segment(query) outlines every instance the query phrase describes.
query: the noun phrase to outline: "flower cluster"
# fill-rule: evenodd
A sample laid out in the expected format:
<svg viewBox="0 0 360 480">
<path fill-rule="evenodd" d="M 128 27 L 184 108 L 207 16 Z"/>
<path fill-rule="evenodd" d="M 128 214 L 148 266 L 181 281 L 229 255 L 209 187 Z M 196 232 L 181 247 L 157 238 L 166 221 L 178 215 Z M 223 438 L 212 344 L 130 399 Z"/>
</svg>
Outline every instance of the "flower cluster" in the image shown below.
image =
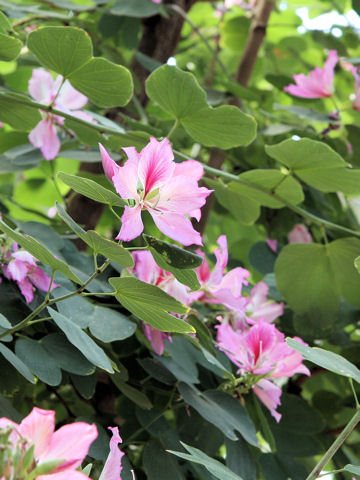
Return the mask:
<svg viewBox="0 0 360 480">
<path fill-rule="evenodd" d="M 73 88 L 68 80 L 64 81 L 62 76 L 58 75 L 54 81 L 50 73 L 40 67 L 33 70 L 28 87 L 31 97 L 38 102 L 46 106 L 52 105 L 56 109 L 87 121 L 91 122 L 94 120 L 88 113 L 79 110 L 85 106 L 88 100 L 88 98 Z M 62 117 L 46 111 L 42 111 L 43 118 L 29 134 L 29 140 L 32 145 L 40 149 L 43 155 L 46 160 L 52 160 L 58 155 L 60 148 L 60 141 L 57 132 L 56 125 L 63 126 L 64 122 Z"/>
<path fill-rule="evenodd" d="M 29 415 L 18 424 L 7 418 L 0 418 L 0 439 L 2 451 L 0 467 L 1 480 L 33 478 L 37 480 L 90 480 L 88 476 L 78 470 L 87 455 L 91 445 L 98 435 L 96 426 L 81 422 L 66 425 L 55 431 L 55 412 L 35 407 Z M 109 427 L 112 433 L 112 437 L 110 441 L 110 451 L 101 474 L 98 480 L 121 480 L 122 465 L 121 464 L 124 453 L 117 447 L 122 441 L 117 427 Z"/>
<path fill-rule="evenodd" d="M 34 287 L 46 292 L 50 289 L 51 290 L 58 286 L 55 282 L 51 284 L 51 279 L 37 264 L 37 259 L 28 252 L 19 248 L 17 243 L 13 243 L 9 248 L 3 247 L 0 252 L 0 273 L 9 280 L 15 281 L 19 288 L 27 303 L 32 303 L 34 296 Z M 0 275 L 0 284 L 2 279 Z"/>
</svg>

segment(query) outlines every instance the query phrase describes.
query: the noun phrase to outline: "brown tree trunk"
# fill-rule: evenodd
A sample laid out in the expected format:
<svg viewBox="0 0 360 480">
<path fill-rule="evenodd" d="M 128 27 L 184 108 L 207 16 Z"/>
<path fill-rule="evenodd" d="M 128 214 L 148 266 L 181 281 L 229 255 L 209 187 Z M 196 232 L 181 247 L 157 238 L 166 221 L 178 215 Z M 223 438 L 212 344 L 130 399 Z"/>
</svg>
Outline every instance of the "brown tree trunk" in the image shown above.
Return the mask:
<svg viewBox="0 0 360 480">
<path fill-rule="evenodd" d="M 171 12 L 168 18 L 158 15 L 143 19 L 143 33 L 138 50 L 142 53 L 161 63 L 165 63 L 169 58 L 175 54 L 177 46 L 179 42 L 184 21 L 183 17 L 175 13 Z M 147 100 L 145 89 L 145 81 L 150 72 L 142 66 L 135 58 L 134 60 L 131 69 L 135 76 L 137 81 L 138 97 L 142 104 L 146 106 Z M 164 3 L 171 3 L 177 5 L 187 13 L 191 7 L 197 0 L 171 0 Z"/>
<path fill-rule="evenodd" d="M 266 29 L 271 12 L 275 6 L 275 2 L 270 0 L 258 0 L 254 10 L 254 14 L 249 34 L 236 75 L 236 79 L 242 86 L 247 87 L 257 58 L 257 56 L 266 34 Z M 214 168 L 220 169 L 225 160 L 225 152 L 217 148 L 213 148 L 211 151 L 208 165 Z M 202 209 L 202 217 L 196 228 L 202 234 L 204 233 L 209 216 L 214 200 L 212 195 Z M 230 100 L 231 104 L 239 106 L 237 100 Z"/>
</svg>

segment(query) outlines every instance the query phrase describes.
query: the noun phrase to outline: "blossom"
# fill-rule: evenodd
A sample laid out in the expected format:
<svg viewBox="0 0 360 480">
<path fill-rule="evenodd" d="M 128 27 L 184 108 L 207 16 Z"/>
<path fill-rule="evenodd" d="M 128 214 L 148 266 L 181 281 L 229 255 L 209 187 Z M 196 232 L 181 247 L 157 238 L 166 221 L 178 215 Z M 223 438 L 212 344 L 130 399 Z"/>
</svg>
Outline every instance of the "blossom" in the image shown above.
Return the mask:
<svg viewBox="0 0 360 480">
<path fill-rule="evenodd" d="M 353 101 L 352 105 L 354 109 L 360 111 L 360 87 L 359 89 L 360 78 L 357 67 L 353 67 L 351 70 L 352 73 L 355 79 L 355 94 L 354 94 L 352 99 Z"/>
<path fill-rule="evenodd" d="M 139 154 L 134 146 L 123 149 L 129 158 L 123 167 L 118 166 L 110 157 L 104 147 L 100 144 L 100 150 L 105 174 L 113 183 L 116 190 L 123 199 L 129 200 L 132 204 L 125 206 L 120 233 L 116 238 L 125 241 L 129 241 L 139 236 L 144 229 L 141 217 L 142 210 L 148 210 L 159 230 L 169 237 L 185 245 L 197 244 L 202 245 L 201 236 L 193 227 L 188 217 L 193 217 L 199 220 L 201 216 L 200 208 L 205 204 L 207 196 L 212 192 L 204 187 L 198 187 L 198 182 L 203 174 L 203 168 L 199 162 L 191 160 L 178 164 L 174 162 L 174 156 L 168 139 L 166 138 L 160 142 L 151 136 L 150 141 Z"/>
<path fill-rule="evenodd" d="M 226 8 L 230 8 L 234 6 L 238 6 L 245 10 L 251 10 L 255 7 L 256 1 L 257 0 L 249 0 L 249 2 L 242 0 L 224 0 L 224 3 Z"/>
<path fill-rule="evenodd" d="M 231 310 L 243 311 L 246 304 L 246 298 L 241 296 L 242 286 L 248 283 L 246 279 L 250 276 L 249 272 L 241 267 L 237 267 L 226 273 L 224 272 L 228 262 L 228 253 L 227 240 L 225 235 L 221 235 L 217 241 L 219 248 L 214 251 L 216 259 L 216 264 L 212 273 L 203 253 L 198 252 L 204 259 L 202 265 L 196 269 L 199 282 L 202 287 L 202 291 L 196 292 L 190 294 L 192 301 L 198 300 L 209 303 L 220 304 Z"/>
<path fill-rule="evenodd" d="M 73 88 L 67 79 L 63 84 L 63 78 L 60 74 L 54 80 L 49 72 L 41 68 L 38 68 L 33 70 L 28 86 L 31 97 L 38 102 L 47 106 L 53 104 L 54 108 L 73 115 L 84 120 L 93 121 L 90 115 L 79 110 L 88 102 L 88 98 Z M 57 133 L 56 124 L 62 126 L 63 122 L 63 117 L 47 112 L 42 112 L 43 118 L 30 133 L 28 138 L 31 144 L 35 147 L 40 149 L 43 155 L 46 160 L 52 160 L 58 155 L 60 148 L 60 141 Z"/>
<path fill-rule="evenodd" d="M 179 282 L 171 273 L 163 270 L 157 265 L 149 251 L 135 251 L 133 254 L 135 265 L 131 270 L 140 280 L 157 286 L 187 306 L 190 302 L 190 298 L 187 287 Z M 144 333 L 150 342 L 153 349 L 158 355 L 162 355 L 165 348 L 165 340 L 171 341 L 171 336 L 145 323 L 143 325 Z"/>
<path fill-rule="evenodd" d="M 275 412 L 276 406 L 280 404 L 280 396 L 276 386 L 268 384 L 269 379 L 290 377 L 297 373 L 310 374 L 309 370 L 301 363 L 303 359 L 301 355 L 289 347 L 285 341 L 285 337 L 275 326 L 261 320 L 246 331 L 242 332 L 235 331 L 230 324 L 222 323 L 217 328 L 217 339 L 219 347 L 238 368 L 239 375 L 250 374 L 253 376 L 260 376 L 259 381 L 264 378 L 268 381 L 259 383 L 255 378 L 255 384 L 259 387 L 254 391 L 269 409 L 278 422 L 280 418 L 279 414 Z"/>
<path fill-rule="evenodd" d="M 269 301 L 267 297 L 269 289 L 268 285 L 264 282 L 261 281 L 256 285 L 252 288 L 245 310 L 248 323 L 253 324 L 260 320 L 262 320 L 268 323 L 272 323 L 276 319 L 283 314 L 284 308 L 284 303 L 277 303 L 273 301 Z"/>
<path fill-rule="evenodd" d="M 28 252 L 24 250 L 19 250 L 17 244 L 13 242 L 12 249 L 7 250 L 4 256 L 6 261 L 1 266 L 3 274 L 7 279 L 12 280 L 16 282 L 27 303 L 32 303 L 34 296 L 34 286 L 43 291 L 47 292 L 51 286 L 51 291 L 58 286 L 55 282 L 51 284 L 51 279 L 37 264 L 37 259 Z"/>
<path fill-rule="evenodd" d="M 122 466 L 121 464 L 122 458 L 125 454 L 118 448 L 119 443 L 123 443 L 119 433 L 118 427 L 109 427 L 112 433 L 112 437 L 110 441 L 110 452 L 108 456 L 101 474 L 98 480 L 121 480 L 121 476 Z"/>
<path fill-rule="evenodd" d="M 276 254 L 277 254 L 278 244 L 277 240 L 269 238 L 266 241 L 267 246 Z"/>
<path fill-rule="evenodd" d="M 295 224 L 293 228 L 288 235 L 289 244 L 290 243 L 310 243 L 312 242 L 312 238 L 310 233 L 307 228 L 307 227 L 301 224 Z"/>
<path fill-rule="evenodd" d="M 17 424 L 4 417 L 0 419 L 0 429 L 11 429 L 10 441 L 14 450 L 20 440 L 24 440 L 27 449 L 34 445 L 34 458 L 37 466 L 49 462 L 58 460 L 61 463 L 57 465 L 53 471 L 44 475 L 36 476 L 37 480 L 85 480 L 89 478 L 86 475 L 76 470 L 81 464 L 88 452 L 90 445 L 96 438 L 98 434 L 96 426 L 81 422 L 66 425 L 55 431 L 55 412 L 41 409 L 35 407 L 29 415 L 23 419 L 21 423 Z"/>
<path fill-rule="evenodd" d="M 315 67 L 315 69 L 309 72 L 308 77 L 305 74 L 293 75 L 296 85 L 291 84 L 291 85 L 284 87 L 284 91 L 292 95 L 305 98 L 317 98 L 330 97 L 333 92 L 333 87 L 334 71 L 338 58 L 336 50 L 330 50 L 327 60 L 325 61 L 324 68 Z"/>
</svg>

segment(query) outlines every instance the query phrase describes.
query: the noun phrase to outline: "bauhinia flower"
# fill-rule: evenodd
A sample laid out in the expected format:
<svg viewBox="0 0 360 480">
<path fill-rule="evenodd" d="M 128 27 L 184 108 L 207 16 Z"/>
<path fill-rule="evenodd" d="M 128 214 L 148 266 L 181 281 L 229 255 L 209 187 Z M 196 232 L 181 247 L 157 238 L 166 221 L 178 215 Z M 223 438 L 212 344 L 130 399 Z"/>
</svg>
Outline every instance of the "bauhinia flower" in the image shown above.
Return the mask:
<svg viewBox="0 0 360 480">
<path fill-rule="evenodd" d="M 16 282 L 27 303 L 32 303 L 34 296 L 34 287 L 46 292 L 48 291 L 51 285 L 51 291 L 58 286 L 55 282 L 51 284 L 51 278 L 37 265 L 37 259 L 28 252 L 24 250 L 20 250 L 17 244 L 13 243 L 12 247 L 5 252 L 4 257 L 4 263 L 0 264 L 0 268 L 4 276 L 8 279 Z"/>
<path fill-rule="evenodd" d="M 157 286 L 187 306 L 190 302 L 190 298 L 187 287 L 179 282 L 171 273 L 163 270 L 157 265 L 149 251 L 135 251 L 133 254 L 135 265 L 131 270 L 140 280 Z M 165 348 L 165 340 L 171 341 L 171 335 L 163 332 L 145 323 L 143 325 L 144 333 L 150 342 L 153 349 L 158 355 L 162 355 Z"/>
<path fill-rule="evenodd" d="M 315 70 L 310 71 L 308 75 L 303 74 L 293 75 L 296 85 L 291 84 L 291 85 L 284 87 L 284 91 L 292 95 L 304 98 L 316 98 L 331 97 L 333 91 L 334 70 L 338 60 L 338 56 L 336 50 L 330 50 L 327 60 L 325 61 L 324 68 L 315 67 Z"/>
<path fill-rule="evenodd" d="M 267 297 L 269 290 L 269 286 L 264 282 L 262 281 L 253 287 L 248 298 L 248 302 L 245 308 L 246 315 L 248 323 L 253 324 L 261 320 L 270 323 L 274 322 L 279 317 L 283 314 L 284 308 L 284 304 L 269 300 Z"/>
<path fill-rule="evenodd" d="M 290 243 L 310 243 L 312 242 L 312 238 L 310 233 L 306 226 L 301 224 L 295 224 L 293 228 L 288 235 L 289 244 Z"/>
<path fill-rule="evenodd" d="M 275 410 L 280 403 L 281 389 L 269 379 L 290 377 L 297 373 L 310 375 L 309 370 L 302 364 L 303 356 L 289 347 L 285 341 L 285 337 L 275 326 L 261 320 L 246 331 L 242 332 L 235 331 L 230 324 L 223 323 L 217 327 L 217 339 L 219 347 L 238 368 L 238 374 L 251 376 L 251 384 L 254 392 L 270 410 L 275 419 L 279 422 L 281 415 Z"/>
<path fill-rule="evenodd" d="M 88 98 L 73 88 L 67 79 L 63 84 L 63 77 L 60 75 L 54 80 L 50 73 L 41 68 L 33 69 L 32 76 L 29 81 L 29 93 L 34 100 L 47 106 L 53 104 L 54 108 L 73 115 L 84 120 L 93 121 L 92 117 L 88 113 L 79 110 L 88 102 Z M 61 144 L 57 132 L 56 125 L 63 126 L 63 117 L 42 111 L 43 118 L 29 134 L 29 141 L 35 147 L 40 149 L 43 155 L 46 160 L 52 160 L 58 155 Z"/>
<path fill-rule="evenodd" d="M 122 441 L 121 436 L 120 438 L 118 427 L 109 427 L 112 433 L 112 437 L 110 441 L 110 452 L 108 456 L 101 474 L 98 480 L 121 480 L 121 472 L 123 467 L 121 466 L 122 458 L 125 454 L 120 450 L 118 446 Z"/>
<path fill-rule="evenodd" d="M 352 100 L 352 105 L 355 110 L 360 111 L 360 76 L 357 67 L 353 67 L 351 70 L 355 80 L 355 94 L 351 96 Z"/>
<path fill-rule="evenodd" d="M 87 476 L 76 469 L 81 466 L 82 462 L 88 453 L 90 445 L 96 439 L 98 434 L 96 426 L 81 422 L 66 425 L 55 431 L 55 412 L 41 409 L 35 407 L 29 415 L 23 419 L 20 424 L 15 423 L 6 417 L 0 418 L 0 434 L 10 430 L 11 432 L 9 437 L 10 445 L 14 452 L 19 449 L 19 444 L 24 452 L 34 447 L 34 464 L 29 467 L 32 471 L 36 469 L 41 471 L 41 466 L 50 465 L 54 464 L 54 469 L 44 474 L 37 475 L 35 480 L 90 480 Z M 9 465 L 10 469 L 14 467 Z"/>
<path fill-rule="evenodd" d="M 116 190 L 122 198 L 129 201 L 129 205 L 125 206 L 120 233 L 116 238 L 125 241 L 129 241 L 139 236 L 144 229 L 141 217 L 142 210 L 148 210 L 159 230 L 169 237 L 184 245 L 202 245 L 201 236 L 193 227 L 189 217 L 193 217 L 199 220 L 201 216 L 200 208 L 205 204 L 206 198 L 212 191 L 197 185 L 203 174 L 203 168 L 199 162 L 192 160 L 181 163 L 175 163 L 173 153 L 168 139 L 166 138 L 159 143 L 153 136 L 139 154 L 134 146 L 123 149 L 129 158 L 123 167 L 118 166 L 110 157 L 104 147 L 100 144 L 100 150 L 105 174 L 113 183 Z"/>
<path fill-rule="evenodd" d="M 198 292 L 193 292 L 190 294 L 192 301 L 196 300 L 208 303 L 220 304 L 231 310 L 243 310 L 247 302 L 246 298 L 241 296 L 242 289 L 243 285 L 249 284 L 246 279 L 250 276 L 249 272 L 241 267 L 236 267 L 225 274 L 225 270 L 228 262 L 228 253 L 227 240 L 225 235 L 221 235 L 217 241 L 219 248 L 214 251 L 216 259 L 216 264 L 212 272 L 202 252 L 198 252 L 204 259 L 202 265 L 196 269 L 199 282 L 202 287 L 202 291 Z"/>
</svg>

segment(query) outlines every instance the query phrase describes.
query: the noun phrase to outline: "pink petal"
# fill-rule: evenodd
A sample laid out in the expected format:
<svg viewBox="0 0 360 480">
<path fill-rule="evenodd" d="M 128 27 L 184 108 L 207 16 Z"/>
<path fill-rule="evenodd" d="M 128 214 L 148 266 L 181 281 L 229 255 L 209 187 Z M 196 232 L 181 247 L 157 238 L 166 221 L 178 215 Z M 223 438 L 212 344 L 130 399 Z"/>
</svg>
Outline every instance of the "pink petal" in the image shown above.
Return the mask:
<svg viewBox="0 0 360 480">
<path fill-rule="evenodd" d="M 90 480 L 88 476 L 83 473 L 79 471 L 73 470 L 68 470 L 64 471 L 52 473 L 48 475 L 41 475 L 36 478 L 36 480 Z M 120 480 L 122 479 L 117 479 Z"/>
<path fill-rule="evenodd" d="M 132 207 L 125 206 L 123 214 L 121 218 L 122 224 L 120 231 L 116 239 L 119 239 L 123 241 L 129 241 L 134 239 L 138 237 L 142 233 L 144 226 L 141 217 L 141 206 Z"/>
<path fill-rule="evenodd" d="M 102 160 L 102 164 L 105 174 L 111 182 L 116 173 L 118 173 L 120 168 L 116 163 L 114 160 L 112 160 L 110 156 L 102 144 L 99 143 L 99 147 L 101 155 Z"/>
<path fill-rule="evenodd" d="M 86 105 L 88 98 L 84 95 L 79 92 L 72 86 L 68 80 L 66 80 L 61 88 L 61 89 L 56 101 L 57 102 L 65 107 L 70 110 L 76 110 L 80 109 Z"/>
<path fill-rule="evenodd" d="M 20 282 L 24 280 L 26 277 L 28 272 L 28 268 L 27 263 L 19 259 L 15 258 L 8 263 L 6 270 L 6 277 L 12 280 Z"/>
<path fill-rule="evenodd" d="M 53 79 L 50 73 L 46 71 L 42 68 L 38 68 L 33 70 L 32 75 L 29 81 L 28 87 L 30 95 L 38 102 L 46 105 L 51 103 L 53 96 L 56 92 L 55 91 L 55 84 Z"/>
<path fill-rule="evenodd" d="M 282 394 L 282 390 L 271 382 L 265 379 L 261 379 L 253 388 L 254 392 L 264 405 L 270 410 L 271 414 L 275 419 L 278 423 L 280 420 L 282 415 L 275 410 L 281 403 L 280 399 Z"/>
<path fill-rule="evenodd" d="M 135 273 L 140 280 L 151 284 L 155 284 L 162 270 L 157 265 L 150 252 L 148 251 L 136 251 L 132 253 L 135 262 L 135 266 L 133 267 L 132 272 Z"/>
<path fill-rule="evenodd" d="M 278 244 L 277 240 L 268 238 L 266 241 L 266 243 L 271 250 L 275 253 L 277 253 Z"/>
<path fill-rule="evenodd" d="M 290 243 L 310 243 L 312 242 L 312 238 L 310 233 L 305 225 L 300 224 L 296 224 L 288 235 L 289 244 Z"/>
<path fill-rule="evenodd" d="M 190 220 L 184 216 L 174 213 L 160 213 L 152 209 L 148 209 L 155 223 L 159 230 L 170 238 L 186 246 L 194 244 L 197 245 L 202 245 L 201 235 L 193 227 Z"/>
<path fill-rule="evenodd" d="M 276 319 L 282 315 L 284 311 L 284 304 L 270 301 L 257 308 L 249 315 L 248 322 L 251 324 L 258 322 L 260 319 L 266 322 L 271 323 Z"/>
<path fill-rule="evenodd" d="M 20 261 L 28 263 L 29 265 L 36 266 L 36 259 L 28 252 L 24 250 L 18 250 L 13 252 L 12 257 Z"/>
<path fill-rule="evenodd" d="M 50 117 L 47 117 L 39 122 L 37 126 L 31 131 L 28 137 L 31 144 L 36 147 L 40 149 L 43 155 L 46 160 L 52 160 L 58 155 L 60 148 L 61 143 L 57 135 L 56 129 Z"/>
<path fill-rule="evenodd" d="M 28 277 L 35 286 L 39 289 L 46 292 L 48 291 L 50 285 L 51 279 L 41 268 L 37 266 L 33 270 L 29 272 Z M 57 284 L 53 283 L 51 289 L 51 291 L 58 286 Z"/>
<path fill-rule="evenodd" d="M 204 173 L 204 169 L 200 162 L 193 160 L 189 160 L 180 163 L 176 163 L 173 176 L 177 176 L 179 175 L 187 177 L 194 180 L 199 181 L 202 177 Z"/>
<path fill-rule="evenodd" d="M 92 442 L 96 439 L 98 434 L 96 426 L 81 422 L 77 422 L 62 427 L 53 434 L 51 440 L 48 444 L 47 448 L 40 456 L 39 460 L 42 462 L 59 459 L 66 459 L 66 468 L 75 469 L 79 467 L 86 456 Z"/>
<path fill-rule="evenodd" d="M 35 450 L 34 454 L 36 459 L 40 458 L 47 448 L 50 442 L 55 429 L 55 412 L 50 410 L 45 410 L 35 407 L 34 407 L 30 414 L 24 418 L 20 425 L 19 430 L 22 436 L 23 436 L 29 440 L 31 444 L 35 445 Z"/>
<path fill-rule="evenodd" d="M 163 355 L 165 348 L 165 340 L 169 338 L 169 334 L 164 333 L 149 325 L 145 324 L 143 324 L 143 328 L 146 336 L 147 338 L 150 342 L 151 346 L 155 352 L 159 355 Z"/>
<path fill-rule="evenodd" d="M 227 239 L 225 235 L 221 235 L 217 240 L 217 242 L 220 248 L 216 249 L 214 252 L 216 259 L 216 264 L 210 279 L 211 283 L 216 285 L 220 283 L 222 279 L 224 271 L 228 262 L 228 254 Z"/>
<path fill-rule="evenodd" d="M 152 136 L 149 143 L 141 150 L 140 159 L 138 172 L 140 180 L 145 190 L 145 196 L 151 191 L 165 184 L 171 177 L 175 168 L 174 157 L 169 141 L 166 137 L 160 143 Z"/>
<path fill-rule="evenodd" d="M 124 454 L 118 447 L 119 443 L 123 443 L 119 433 L 118 427 L 108 427 L 112 432 L 112 437 L 110 441 L 110 452 L 107 459 L 101 474 L 98 480 L 121 480 L 120 474 L 122 470 L 121 461 Z"/>
<path fill-rule="evenodd" d="M 123 199 L 134 199 L 138 202 L 141 201 L 137 191 L 138 189 L 138 169 L 139 155 L 134 147 L 130 147 L 123 150 L 127 153 L 129 159 L 128 159 L 123 167 L 118 167 L 118 170 L 113 164 L 114 170 L 114 175 L 112 179 L 116 190 Z"/>
<path fill-rule="evenodd" d="M 98 123 L 90 114 L 84 111 L 78 110 L 73 110 L 75 111 L 71 111 L 71 114 L 76 117 L 80 119 L 84 120 L 90 123 Z"/>
<path fill-rule="evenodd" d="M 34 297 L 34 288 L 31 282 L 26 278 L 24 280 L 16 282 L 22 294 L 25 298 L 28 304 L 32 302 Z"/>
</svg>

